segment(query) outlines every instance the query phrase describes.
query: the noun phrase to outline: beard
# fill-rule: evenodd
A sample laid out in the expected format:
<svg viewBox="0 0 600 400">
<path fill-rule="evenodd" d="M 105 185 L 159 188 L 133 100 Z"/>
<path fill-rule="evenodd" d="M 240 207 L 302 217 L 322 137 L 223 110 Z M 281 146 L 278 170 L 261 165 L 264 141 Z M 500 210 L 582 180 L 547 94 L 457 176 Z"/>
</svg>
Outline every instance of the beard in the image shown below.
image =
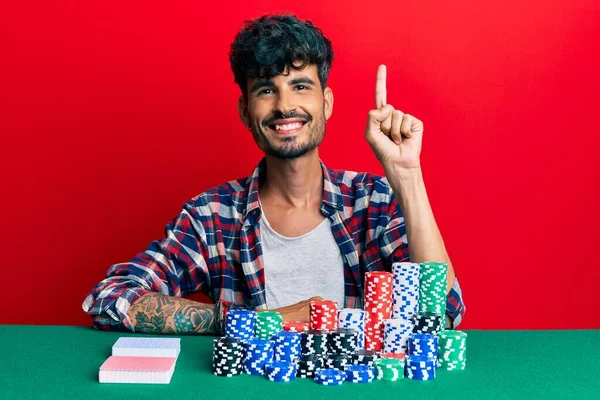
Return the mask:
<svg viewBox="0 0 600 400">
<path fill-rule="evenodd" d="M 318 147 L 324 138 L 326 127 L 324 115 L 318 118 L 312 119 L 301 128 L 305 129 L 309 132 L 304 132 L 300 135 L 289 137 L 284 137 L 279 139 L 280 144 L 274 144 L 268 137 L 260 125 L 253 126 L 252 132 L 255 139 L 260 148 L 268 155 L 284 160 L 291 160 L 302 156 Z"/>
</svg>

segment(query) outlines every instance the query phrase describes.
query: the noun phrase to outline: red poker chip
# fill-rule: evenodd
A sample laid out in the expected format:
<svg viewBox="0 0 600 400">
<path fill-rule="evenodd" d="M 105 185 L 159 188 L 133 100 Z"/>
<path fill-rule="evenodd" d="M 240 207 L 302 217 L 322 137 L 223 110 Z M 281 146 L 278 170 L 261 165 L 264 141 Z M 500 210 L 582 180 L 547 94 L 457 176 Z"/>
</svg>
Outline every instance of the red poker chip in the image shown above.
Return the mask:
<svg viewBox="0 0 600 400">
<path fill-rule="evenodd" d="M 284 321 L 282 325 L 283 329 L 283 330 L 301 333 L 308 330 L 309 328 L 309 323 L 298 321 Z"/>
<path fill-rule="evenodd" d="M 319 301 L 311 301 L 309 313 L 310 315 L 310 320 L 309 325 L 310 329 L 325 330 L 333 330 L 337 328 L 337 315 L 338 307 L 337 302 L 326 300 Z"/>
<path fill-rule="evenodd" d="M 403 353 L 394 353 L 388 352 L 386 353 L 381 353 L 380 352 L 379 357 L 384 358 L 392 358 L 401 359 L 405 359 L 405 354 Z"/>
</svg>

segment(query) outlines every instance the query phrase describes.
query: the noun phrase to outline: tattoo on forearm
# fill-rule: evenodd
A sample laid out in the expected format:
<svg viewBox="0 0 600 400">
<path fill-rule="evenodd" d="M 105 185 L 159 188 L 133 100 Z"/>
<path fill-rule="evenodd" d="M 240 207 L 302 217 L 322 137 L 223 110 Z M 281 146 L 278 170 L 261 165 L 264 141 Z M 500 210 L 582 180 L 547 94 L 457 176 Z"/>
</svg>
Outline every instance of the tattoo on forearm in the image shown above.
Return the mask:
<svg viewBox="0 0 600 400">
<path fill-rule="evenodd" d="M 165 295 L 158 293 L 151 293 L 143 296 L 130 307 L 128 315 L 134 323 L 136 332 L 147 333 L 192 334 L 215 333 L 214 305 L 207 305 L 189 300 Z"/>
</svg>

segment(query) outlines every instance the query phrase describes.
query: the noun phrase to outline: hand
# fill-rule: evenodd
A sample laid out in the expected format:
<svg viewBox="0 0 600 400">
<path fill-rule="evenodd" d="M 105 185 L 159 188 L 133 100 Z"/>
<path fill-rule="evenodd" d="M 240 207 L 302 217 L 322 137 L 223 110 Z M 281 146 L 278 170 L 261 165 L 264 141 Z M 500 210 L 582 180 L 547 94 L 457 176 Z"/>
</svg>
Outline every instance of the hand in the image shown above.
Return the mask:
<svg viewBox="0 0 600 400">
<path fill-rule="evenodd" d="M 313 301 L 324 300 L 320 297 L 316 296 L 289 306 L 283 307 L 277 309 L 269 310 L 267 311 L 275 311 L 281 313 L 284 321 L 292 321 L 309 322 L 310 314 L 310 302 Z"/>
<path fill-rule="evenodd" d="M 401 174 L 414 172 L 420 170 L 420 157 L 424 127 L 423 122 L 413 116 L 396 109 L 391 105 L 387 104 L 386 73 L 386 65 L 380 65 L 377 72 L 376 87 L 375 91 L 376 109 L 370 111 L 369 114 L 365 136 L 372 149 L 386 171 L 394 171 Z"/>
</svg>

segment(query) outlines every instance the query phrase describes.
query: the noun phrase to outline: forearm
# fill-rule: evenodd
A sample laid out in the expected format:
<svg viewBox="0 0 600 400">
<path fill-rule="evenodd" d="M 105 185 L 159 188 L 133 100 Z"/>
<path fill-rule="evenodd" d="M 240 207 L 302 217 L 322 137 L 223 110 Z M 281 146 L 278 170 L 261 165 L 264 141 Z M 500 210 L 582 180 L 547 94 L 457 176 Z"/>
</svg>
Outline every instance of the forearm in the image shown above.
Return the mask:
<svg viewBox="0 0 600 400">
<path fill-rule="evenodd" d="M 407 236 L 410 258 L 412 262 L 439 261 L 448 264 L 447 293 L 452 288 L 455 278 L 454 269 L 445 247 L 443 239 L 436 222 L 427 194 L 421 169 L 417 169 L 411 173 L 399 173 L 392 171 L 386 171 L 386 175 L 399 203 L 404 218 Z"/>
<path fill-rule="evenodd" d="M 134 326 L 135 332 L 162 334 L 216 334 L 215 304 L 205 304 L 178 297 L 169 296 L 159 293 L 146 293 L 132 304 L 127 313 Z"/>
</svg>

